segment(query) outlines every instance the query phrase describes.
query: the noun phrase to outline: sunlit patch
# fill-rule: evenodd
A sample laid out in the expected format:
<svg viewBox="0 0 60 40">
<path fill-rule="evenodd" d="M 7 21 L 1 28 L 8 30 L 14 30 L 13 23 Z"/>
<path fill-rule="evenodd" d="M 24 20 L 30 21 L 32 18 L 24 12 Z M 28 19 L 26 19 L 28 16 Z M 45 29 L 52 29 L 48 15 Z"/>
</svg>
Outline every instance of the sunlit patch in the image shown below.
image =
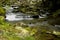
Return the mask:
<svg viewBox="0 0 60 40">
<path fill-rule="evenodd" d="M 27 36 L 29 35 L 29 31 L 21 27 L 15 27 L 15 29 L 22 31 L 16 35 L 19 35 L 20 37 Z"/>
<path fill-rule="evenodd" d="M 53 31 L 53 34 L 58 35 L 60 35 L 60 32 L 57 31 Z"/>
</svg>

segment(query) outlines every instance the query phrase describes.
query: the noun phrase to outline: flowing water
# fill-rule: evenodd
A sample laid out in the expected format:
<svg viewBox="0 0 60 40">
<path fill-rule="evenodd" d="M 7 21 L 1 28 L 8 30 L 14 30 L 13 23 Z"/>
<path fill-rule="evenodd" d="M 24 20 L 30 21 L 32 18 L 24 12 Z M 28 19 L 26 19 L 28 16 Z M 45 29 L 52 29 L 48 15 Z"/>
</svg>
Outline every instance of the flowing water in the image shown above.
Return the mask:
<svg viewBox="0 0 60 40">
<path fill-rule="evenodd" d="M 9 21 L 14 21 L 25 20 L 32 20 L 34 19 L 29 16 L 31 15 L 26 15 L 22 13 L 19 12 L 15 13 L 11 12 L 15 9 L 12 7 L 4 7 L 7 8 L 6 11 L 6 20 Z"/>
<path fill-rule="evenodd" d="M 47 28 L 51 29 L 49 30 L 54 30 L 60 31 L 59 28 L 60 30 L 60 27 L 59 26 L 55 27 L 51 25 L 48 24 L 48 21 L 39 22 L 38 20 L 30 17 L 32 15 L 27 15 L 19 12 L 15 13 L 11 12 L 15 9 L 13 7 L 9 7 L 7 6 L 3 8 L 7 9 L 6 10 L 6 18 L 5 18 L 7 21 L 14 22 L 12 21 L 17 22 L 15 21 L 24 22 L 28 24 L 26 25 L 33 26 L 37 26 L 44 25 L 49 26 Z M 45 18 L 40 16 L 39 16 L 41 18 Z M 18 8 L 18 7 L 17 6 L 17 8 Z M 37 21 L 37 22 L 36 23 L 36 21 Z"/>
</svg>

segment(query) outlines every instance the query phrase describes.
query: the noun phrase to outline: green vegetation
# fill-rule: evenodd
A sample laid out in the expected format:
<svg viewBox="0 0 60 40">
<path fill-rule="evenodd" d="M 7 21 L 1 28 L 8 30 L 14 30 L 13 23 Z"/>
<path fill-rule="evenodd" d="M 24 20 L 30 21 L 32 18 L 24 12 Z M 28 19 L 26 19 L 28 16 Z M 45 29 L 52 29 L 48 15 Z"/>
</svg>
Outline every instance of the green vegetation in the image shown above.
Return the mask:
<svg viewBox="0 0 60 40">
<path fill-rule="evenodd" d="M 60 29 L 60 27 L 55 27 L 55 25 L 60 25 L 60 22 L 59 21 L 60 21 L 60 0 L 36 0 L 36 1 L 32 1 L 32 0 L 27 1 L 29 0 L 17 1 L 17 0 L 14 0 L 12 1 L 12 0 L 0 0 L 0 40 L 60 40 L 60 30 L 57 30 L 57 29 Z M 3 6 L 6 6 L 6 5 L 11 6 L 11 5 L 17 5 L 19 8 L 15 10 L 18 10 L 19 12 L 25 13 L 25 14 L 29 14 L 29 15 L 41 15 L 42 16 L 41 14 L 46 14 L 47 11 L 49 13 L 46 18 L 42 18 L 42 19 L 35 19 L 30 21 L 23 20 L 23 22 L 21 21 L 20 22 L 16 22 L 16 23 L 10 23 L 5 21 L 5 17 L 4 17 L 6 13 L 6 10 L 3 8 Z M 34 26 L 29 26 L 29 25 L 26 25 L 30 23 L 31 24 L 32 23 L 32 24 L 35 24 L 35 23 L 40 23 L 36 25 L 36 26 L 34 25 Z M 42 22 L 44 22 L 47 21 L 48 23 L 47 24 L 46 23 L 45 24 L 44 23 L 42 24 Z M 42 12 L 41 10 L 43 10 Z M 9 8 L 9 7 L 6 7 Z M 42 24 L 42 25 L 41 24 Z"/>
<path fill-rule="evenodd" d="M 0 16 L 0 39 L 3 40 L 34 40 L 34 37 L 26 35 L 28 36 L 26 37 L 21 38 L 18 34 L 21 32 L 19 31 L 24 31 L 26 29 L 22 30 L 15 29 L 16 26 L 12 25 L 9 23 L 4 21 L 4 17 L 2 16 Z M 17 27 L 18 27 L 18 26 L 17 25 Z M 21 36 L 22 36 L 22 35 L 21 34 Z"/>
<path fill-rule="evenodd" d="M 29 2 L 23 1 L 25 2 L 21 4 L 19 8 L 20 8 L 19 11 L 27 14 L 34 15 L 38 15 L 40 12 L 41 7 L 40 9 L 40 7 L 41 1 L 32 1 L 32 0 L 28 3 Z"/>
<path fill-rule="evenodd" d="M 0 15 L 5 15 L 6 11 L 4 8 L 0 7 Z"/>
</svg>

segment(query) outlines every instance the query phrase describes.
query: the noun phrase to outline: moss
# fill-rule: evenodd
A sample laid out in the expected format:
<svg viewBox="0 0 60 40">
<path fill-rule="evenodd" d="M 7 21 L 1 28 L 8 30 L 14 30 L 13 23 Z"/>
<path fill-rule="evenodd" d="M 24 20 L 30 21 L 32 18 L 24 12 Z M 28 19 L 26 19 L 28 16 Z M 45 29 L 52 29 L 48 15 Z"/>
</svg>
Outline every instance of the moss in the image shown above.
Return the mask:
<svg viewBox="0 0 60 40">
<path fill-rule="evenodd" d="M 0 15 L 5 15 L 6 11 L 4 8 L 0 7 Z"/>
</svg>

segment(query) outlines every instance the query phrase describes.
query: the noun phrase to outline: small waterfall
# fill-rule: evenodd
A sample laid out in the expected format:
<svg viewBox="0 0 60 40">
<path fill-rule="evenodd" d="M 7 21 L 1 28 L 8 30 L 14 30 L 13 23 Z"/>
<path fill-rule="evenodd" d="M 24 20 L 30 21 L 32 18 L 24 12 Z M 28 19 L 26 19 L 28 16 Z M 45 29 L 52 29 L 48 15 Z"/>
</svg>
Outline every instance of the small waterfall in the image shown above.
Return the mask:
<svg viewBox="0 0 60 40">
<path fill-rule="evenodd" d="M 11 12 L 14 10 L 14 7 L 9 7 L 8 6 L 4 7 L 6 10 L 6 18 L 5 19 L 9 21 L 14 21 L 25 20 L 33 20 L 33 18 L 30 18 L 30 15 L 26 15 L 22 13 L 19 12 L 15 13 Z M 18 7 L 17 6 L 17 8 L 18 8 Z"/>
</svg>

